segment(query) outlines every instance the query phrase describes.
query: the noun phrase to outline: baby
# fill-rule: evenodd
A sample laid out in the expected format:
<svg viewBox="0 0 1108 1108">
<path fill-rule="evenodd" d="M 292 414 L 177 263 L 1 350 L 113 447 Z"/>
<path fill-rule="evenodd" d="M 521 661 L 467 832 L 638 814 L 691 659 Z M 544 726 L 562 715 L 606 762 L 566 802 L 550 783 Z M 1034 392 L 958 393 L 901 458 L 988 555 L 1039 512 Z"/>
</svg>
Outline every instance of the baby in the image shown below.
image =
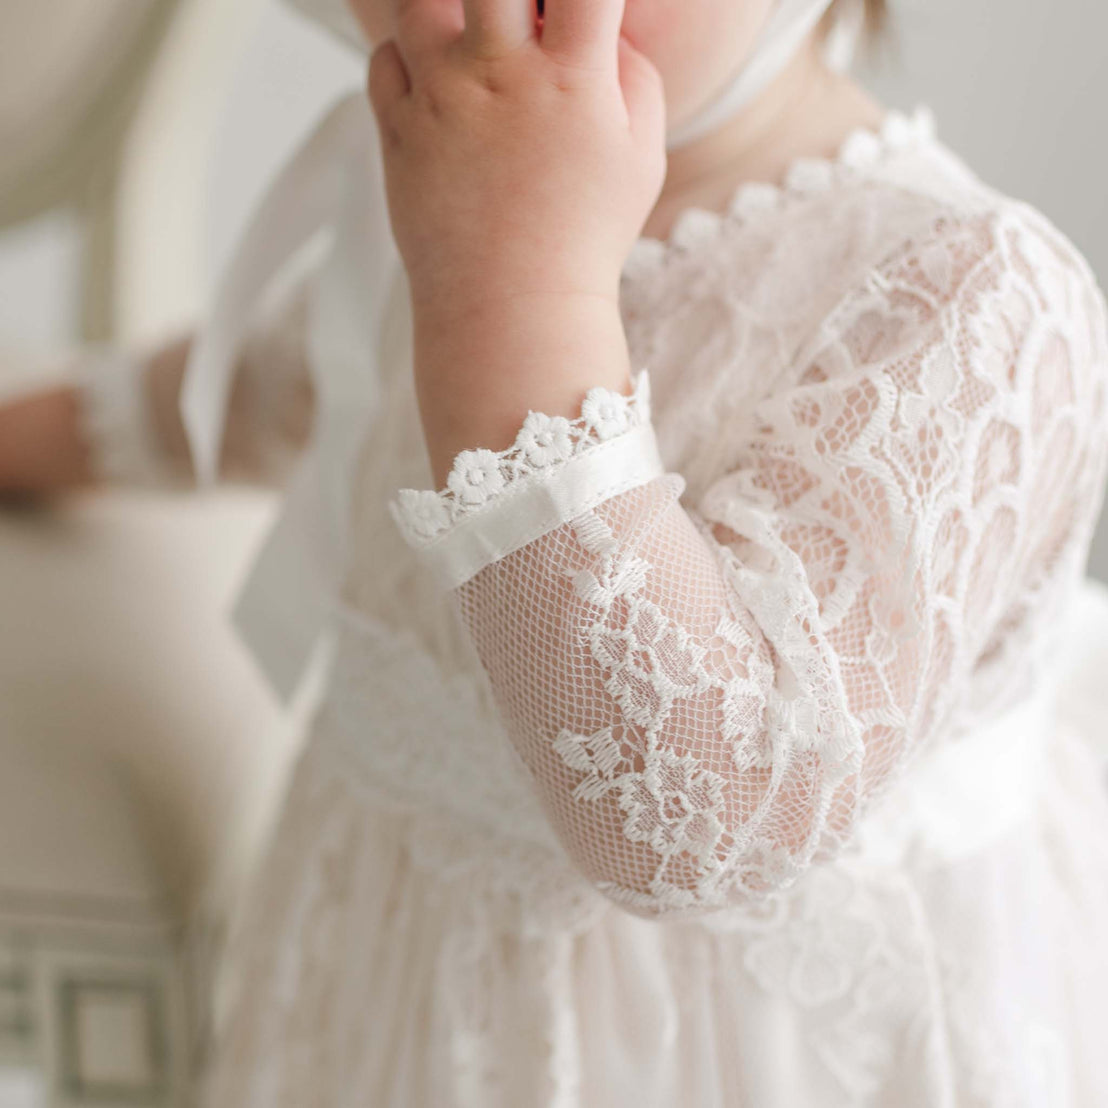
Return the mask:
<svg viewBox="0 0 1108 1108">
<path fill-rule="evenodd" d="M 366 416 L 345 495 L 343 469 L 298 469 L 274 552 L 290 555 L 253 591 L 252 644 L 262 652 L 294 632 L 306 593 L 322 589 L 334 661 L 233 949 L 237 988 L 205 1080 L 205 1105 L 713 1105 L 1100 1104 L 1108 1065 L 1096 1032 L 1108 1014 L 1108 807 L 1088 739 L 1057 711 L 1060 660 L 1108 473 L 1108 306 L 1084 258 L 1040 212 L 989 187 L 936 138 L 932 112 L 885 110 L 828 59 L 827 38 L 851 9 L 791 0 L 556 0 L 360 0 L 319 13 L 370 54 L 367 95 L 320 126 L 351 139 L 330 252 L 292 295 L 314 305 L 295 345 L 323 385 L 373 379 L 372 411 L 343 414 L 322 389 L 313 452 Z M 405 282 L 386 336 L 360 327 L 372 312 L 374 183 L 382 183 Z M 329 535 L 326 501 L 350 522 L 335 589 L 292 541 Z M 211 338 L 191 366 L 192 399 L 217 377 Z M 260 358 L 238 400 L 281 391 Z M 165 392 L 174 397 L 184 361 L 166 353 Z M 184 442 L 183 427 L 167 417 L 165 441 Z M 1103 698 L 1084 717 L 1108 719 Z"/>
<path fill-rule="evenodd" d="M 75 380 L 0 403 L 0 493 L 39 497 L 107 482 L 188 488 L 195 477 L 179 409 L 179 394 L 192 339 L 176 336 L 154 349 L 83 351 L 61 358 L 62 374 Z M 722 210 L 741 181 L 777 181 L 794 157 L 834 153 L 853 126 L 877 127 L 884 112 L 850 74 L 829 69 L 823 50 L 850 0 L 838 0 L 765 91 L 704 136 L 671 149 L 659 195 L 642 228 L 643 235 L 664 239 L 677 216 L 686 209 Z M 303 343 L 306 298 L 303 283 L 276 292 L 272 306 L 253 321 L 237 365 L 219 467 L 224 479 L 282 485 L 310 433 L 314 403 Z M 624 40 L 642 47 L 664 84 L 665 112 L 676 134 L 751 56 L 776 0 L 737 4 L 699 4 L 693 8 L 631 0 L 621 30 Z M 381 0 L 358 10 L 371 42 L 385 42 L 396 30 L 397 4 Z M 299 0 L 310 12 L 350 39 L 357 35 L 352 13 L 337 0 Z M 865 23 L 872 43 L 887 21 L 884 0 L 865 0 Z"/>
</svg>

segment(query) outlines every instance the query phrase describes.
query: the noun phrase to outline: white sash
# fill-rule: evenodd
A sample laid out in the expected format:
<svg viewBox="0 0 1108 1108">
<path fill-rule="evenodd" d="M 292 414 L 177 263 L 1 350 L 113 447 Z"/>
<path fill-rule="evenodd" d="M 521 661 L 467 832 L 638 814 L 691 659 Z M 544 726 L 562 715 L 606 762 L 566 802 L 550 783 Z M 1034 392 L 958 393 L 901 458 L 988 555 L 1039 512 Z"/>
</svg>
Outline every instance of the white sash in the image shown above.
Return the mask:
<svg viewBox="0 0 1108 1108">
<path fill-rule="evenodd" d="M 1057 725 L 1053 716 L 1057 682 L 1044 678 L 1041 685 L 1029 698 L 955 739 L 941 738 L 937 746 L 903 769 L 903 776 L 857 823 L 852 848 L 866 863 L 897 867 L 913 856 L 919 862 L 947 862 L 975 852 L 1009 833 L 1030 816 L 1047 763 L 1050 741 Z"/>
</svg>

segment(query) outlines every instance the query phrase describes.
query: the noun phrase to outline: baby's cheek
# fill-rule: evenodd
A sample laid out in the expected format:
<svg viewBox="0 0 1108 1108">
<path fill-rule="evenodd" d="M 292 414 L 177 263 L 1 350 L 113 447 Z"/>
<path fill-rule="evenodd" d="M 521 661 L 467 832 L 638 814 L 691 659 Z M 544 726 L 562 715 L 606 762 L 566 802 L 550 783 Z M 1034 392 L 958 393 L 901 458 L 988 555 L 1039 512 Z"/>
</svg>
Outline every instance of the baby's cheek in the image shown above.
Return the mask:
<svg viewBox="0 0 1108 1108">
<path fill-rule="evenodd" d="M 722 0 L 626 0 L 623 25 L 624 36 L 633 47 L 653 62 L 670 92 L 683 90 L 689 81 L 689 70 L 697 70 L 705 61 L 705 52 L 719 32 L 712 29 L 712 12 Z"/>
<path fill-rule="evenodd" d="M 625 37 L 655 65 L 665 82 L 668 108 L 677 115 L 702 103 L 740 68 L 752 49 L 759 32 L 778 0 L 626 0 L 623 30 Z"/>
<path fill-rule="evenodd" d="M 623 33 L 636 48 L 649 56 L 666 34 L 671 34 L 680 22 L 681 6 L 670 0 L 626 0 L 624 18 L 622 27 Z M 685 0 L 684 10 L 686 19 L 690 18 L 695 22 L 697 18 L 696 9 L 699 5 L 694 1 Z"/>
<path fill-rule="evenodd" d="M 631 0 L 627 0 L 622 28 L 623 33 L 633 46 L 650 59 L 664 75 L 675 75 L 675 71 L 702 65 L 713 52 L 721 49 L 720 36 L 730 34 L 730 26 L 736 18 L 733 9 L 746 7 L 750 0 Z"/>
</svg>

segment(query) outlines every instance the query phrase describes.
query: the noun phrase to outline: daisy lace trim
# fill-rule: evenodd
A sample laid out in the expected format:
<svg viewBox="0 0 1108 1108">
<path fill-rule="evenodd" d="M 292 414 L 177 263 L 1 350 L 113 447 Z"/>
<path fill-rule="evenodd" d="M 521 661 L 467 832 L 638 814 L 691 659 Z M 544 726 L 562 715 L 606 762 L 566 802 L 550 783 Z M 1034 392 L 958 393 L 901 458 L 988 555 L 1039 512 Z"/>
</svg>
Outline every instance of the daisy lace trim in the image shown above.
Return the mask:
<svg viewBox="0 0 1108 1108">
<path fill-rule="evenodd" d="M 826 190 L 874 167 L 890 155 L 929 142 L 937 136 L 936 117 L 929 105 L 920 103 L 909 113 L 893 108 L 886 111 L 879 129 L 858 126 L 850 131 L 831 157 L 798 157 L 790 163 L 781 184 L 762 181 L 742 181 L 732 194 L 723 213 L 694 206 L 681 211 L 666 238 L 642 236 L 633 245 L 624 270 L 625 278 L 633 277 L 641 270 L 666 261 L 718 236 L 729 226 L 740 226 L 780 210 L 793 199 Z"/>
<path fill-rule="evenodd" d="M 512 446 L 499 452 L 483 449 L 465 450 L 456 455 L 444 489 L 440 491 L 401 489 L 388 509 L 407 540 L 414 546 L 428 546 L 465 517 L 473 516 L 526 482 L 550 477 L 574 459 L 650 421 L 650 387 L 648 371 L 644 368 L 634 376 L 630 396 L 599 385 L 588 390 L 582 403 L 580 416 L 573 420 L 529 410 Z"/>
</svg>

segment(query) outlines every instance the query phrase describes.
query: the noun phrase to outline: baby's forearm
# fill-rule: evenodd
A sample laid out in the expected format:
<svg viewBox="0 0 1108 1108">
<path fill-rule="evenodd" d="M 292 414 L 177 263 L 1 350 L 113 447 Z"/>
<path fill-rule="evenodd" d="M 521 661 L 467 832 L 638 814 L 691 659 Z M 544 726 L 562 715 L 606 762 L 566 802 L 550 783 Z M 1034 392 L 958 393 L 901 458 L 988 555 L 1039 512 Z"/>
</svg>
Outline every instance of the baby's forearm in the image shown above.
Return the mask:
<svg viewBox="0 0 1108 1108">
<path fill-rule="evenodd" d="M 529 410 L 576 419 L 587 390 L 598 385 L 625 393 L 630 389 L 630 358 L 617 299 L 597 296 L 552 294 L 416 310 L 414 322 L 414 370 L 419 405 L 436 488 L 444 486 L 455 455 L 462 450 L 482 448 L 498 451 L 510 447 Z"/>
<path fill-rule="evenodd" d="M 269 486 L 283 480 L 284 468 L 309 438 L 314 412 L 314 398 L 302 334 L 302 306 L 298 300 L 247 338 L 234 375 L 221 454 L 220 475 L 224 480 Z M 115 434 L 133 430 L 111 425 L 118 416 L 118 399 L 110 402 L 109 427 L 96 431 L 103 402 L 93 382 L 79 379 L 0 404 L 0 493 L 46 496 L 97 484 L 109 477 L 127 484 L 140 474 L 107 472 L 97 452 L 111 448 Z M 195 473 L 180 411 L 180 395 L 193 337 L 187 334 L 135 355 L 132 363 L 120 351 L 120 365 L 85 366 L 94 376 L 101 372 L 134 375 L 127 388 L 137 390 L 151 456 L 149 477 L 160 483 L 164 476 L 179 488 L 194 485 Z"/>
<path fill-rule="evenodd" d="M 90 439 L 84 387 L 79 380 L 37 390 L 0 405 L 0 493 L 39 496 L 51 496 L 98 485 L 105 479 L 95 457 L 99 445 Z M 159 347 L 142 361 L 139 381 L 160 454 L 185 482 L 191 480 L 192 467 L 178 408 L 178 398 L 191 340 L 187 336 Z"/>
</svg>

